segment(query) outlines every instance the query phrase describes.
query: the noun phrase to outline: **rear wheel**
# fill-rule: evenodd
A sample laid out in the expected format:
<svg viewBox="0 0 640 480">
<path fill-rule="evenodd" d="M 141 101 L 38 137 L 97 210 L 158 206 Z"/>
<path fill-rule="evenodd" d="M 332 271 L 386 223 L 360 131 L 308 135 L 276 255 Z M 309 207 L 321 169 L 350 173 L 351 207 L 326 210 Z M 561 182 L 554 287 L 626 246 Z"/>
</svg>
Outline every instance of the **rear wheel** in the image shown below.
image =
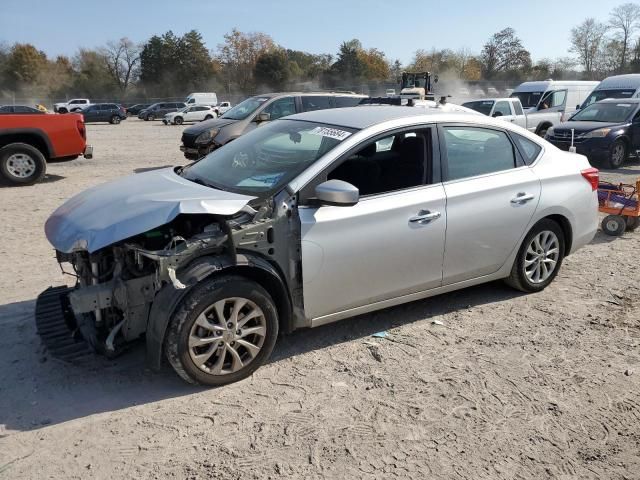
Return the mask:
<svg viewBox="0 0 640 480">
<path fill-rule="evenodd" d="M 543 219 L 533 227 L 524 239 L 514 263 L 510 276 L 505 280 L 509 285 L 516 289 L 529 293 L 541 291 L 551 283 L 559 271 L 564 256 L 565 242 L 563 231 L 557 223 L 548 219 Z"/>
<path fill-rule="evenodd" d="M 183 118 L 178 116 L 179 117 L 175 117 L 174 122 L 177 125 L 179 125 L 183 124 Z"/>
<path fill-rule="evenodd" d="M 539 127 L 538 128 L 537 135 L 543 138 L 545 137 L 550 125 L 546 124 Z"/>
<path fill-rule="evenodd" d="M 224 276 L 205 281 L 199 285 L 183 299 L 172 317 L 165 340 L 165 353 L 168 360 L 179 375 L 188 382 L 212 386 L 219 386 L 243 379 L 250 375 L 267 360 L 276 342 L 278 331 L 278 315 L 273 301 L 267 292 L 257 283 L 238 276 Z"/>
<path fill-rule="evenodd" d="M 608 164 L 609 168 L 613 169 L 617 169 L 622 167 L 627 157 L 627 150 L 626 143 L 621 139 L 615 141 L 611 147 L 609 155 Z"/>
<path fill-rule="evenodd" d="M 155 116 L 152 114 L 147 114 L 145 120 L 150 121 L 151 121 L 155 120 Z"/>
<path fill-rule="evenodd" d="M 33 185 L 42 179 L 46 172 L 46 161 L 42 153 L 37 149 L 29 144 L 19 143 L 15 143 L 6 146 L 0 149 L 0 176 L 9 183 L 15 185 Z"/>
<path fill-rule="evenodd" d="M 612 236 L 621 236 L 624 232 L 627 227 L 627 223 L 624 217 L 620 215 L 607 215 L 603 220 L 601 224 L 602 229 L 605 234 Z"/>
<path fill-rule="evenodd" d="M 65 108 L 60 108 L 59 110 L 58 108 L 58 113 L 63 114 L 69 113 L 67 112 L 69 111 Z"/>
<path fill-rule="evenodd" d="M 115 115 L 111 117 L 110 122 L 112 124 L 119 124 L 121 121 L 120 117 L 116 115 Z"/>
<path fill-rule="evenodd" d="M 640 217 L 634 216 L 627 216 L 626 219 L 626 230 L 631 231 L 635 231 L 640 225 Z"/>
<path fill-rule="evenodd" d="M 207 121 L 205 120 L 209 120 L 213 119 L 213 116 L 209 114 L 205 116 L 204 120 Z"/>
</svg>

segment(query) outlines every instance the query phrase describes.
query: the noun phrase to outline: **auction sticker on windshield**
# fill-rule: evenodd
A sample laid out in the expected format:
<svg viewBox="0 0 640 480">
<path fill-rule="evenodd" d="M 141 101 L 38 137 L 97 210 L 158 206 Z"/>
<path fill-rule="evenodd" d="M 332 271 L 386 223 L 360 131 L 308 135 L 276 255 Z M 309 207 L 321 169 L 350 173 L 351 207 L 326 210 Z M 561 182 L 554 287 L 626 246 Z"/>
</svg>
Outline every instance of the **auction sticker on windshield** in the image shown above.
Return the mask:
<svg viewBox="0 0 640 480">
<path fill-rule="evenodd" d="M 341 141 L 351 135 L 351 132 L 346 131 L 338 129 L 326 127 L 317 127 L 307 132 L 310 134 L 317 135 L 334 139 Z"/>
</svg>

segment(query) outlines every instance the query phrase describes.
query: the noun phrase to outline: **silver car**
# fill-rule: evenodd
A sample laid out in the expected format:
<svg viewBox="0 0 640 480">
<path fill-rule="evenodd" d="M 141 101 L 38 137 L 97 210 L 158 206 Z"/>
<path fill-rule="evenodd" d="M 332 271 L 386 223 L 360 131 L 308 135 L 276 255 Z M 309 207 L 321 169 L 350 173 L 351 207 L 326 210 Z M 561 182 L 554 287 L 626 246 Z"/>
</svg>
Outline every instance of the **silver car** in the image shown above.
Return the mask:
<svg viewBox="0 0 640 480">
<path fill-rule="evenodd" d="M 193 165 L 146 172 L 90 189 L 68 200 L 46 221 L 45 232 L 65 270 L 78 277 L 75 288 L 53 287 L 39 295 L 36 318 L 40 334 L 53 353 L 64 358 L 78 358 L 90 349 L 113 356 L 143 336 L 151 366 L 160 367 L 163 355 L 185 381 L 218 386 L 247 377 L 268 359 L 278 335 L 497 279 L 525 292 L 541 291 L 555 278 L 564 257 L 591 241 L 597 229 L 597 173 L 583 156 L 563 152 L 536 136 L 504 122 L 477 115 L 407 107 L 368 106 L 303 113 L 274 121 L 224 146 Z M 76 335 L 63 334 L 70 327 Z"/>
</svg>

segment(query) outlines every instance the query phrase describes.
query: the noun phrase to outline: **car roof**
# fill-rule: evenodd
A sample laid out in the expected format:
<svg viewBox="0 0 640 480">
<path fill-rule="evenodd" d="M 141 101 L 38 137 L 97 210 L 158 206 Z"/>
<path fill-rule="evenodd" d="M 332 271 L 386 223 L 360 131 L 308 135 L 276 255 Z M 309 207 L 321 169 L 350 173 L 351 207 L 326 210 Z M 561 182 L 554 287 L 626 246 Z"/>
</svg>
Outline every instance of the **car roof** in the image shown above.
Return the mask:
<svg viewBox="0 0 640 480">
<path fill-rule="evenodd" d="M 286 96 L 345 96 L 366 98 L 368 95 L 360 94 L 356 94 L 352 92 L 340 91 L 333 91 L 329 92 L 325 91 L 321 91 L 319 92 L 277 92 L 254 95 L 253 97 L 263 97 L 272 98 Z"/>
<path fill-rule="evenodd" d="M 442 120 L 452 121 L 472 118 L 476 123 L 479 117 L 473 114 L 448 112 L 434 108 L 411 107 L 401 106 L 358 106 L 350 107 L 319 110 L 291 115 L 282 120 L 298 120 L 321 123 L 358 129 L 363 129 L 373 125 L 392 120 L 409 117 L 436 117 Z"/>
<path fill-rule="evenodd" d="M 519 99 L 518 98 L 510 97 L 491 97 L 487 98 L 482 98 L 474 99 L 466 101 L 461 105 L 468 103 L 484 101 L 491 101 L 495 102 L 502 101 L 519 101 Z"/>
</svg>

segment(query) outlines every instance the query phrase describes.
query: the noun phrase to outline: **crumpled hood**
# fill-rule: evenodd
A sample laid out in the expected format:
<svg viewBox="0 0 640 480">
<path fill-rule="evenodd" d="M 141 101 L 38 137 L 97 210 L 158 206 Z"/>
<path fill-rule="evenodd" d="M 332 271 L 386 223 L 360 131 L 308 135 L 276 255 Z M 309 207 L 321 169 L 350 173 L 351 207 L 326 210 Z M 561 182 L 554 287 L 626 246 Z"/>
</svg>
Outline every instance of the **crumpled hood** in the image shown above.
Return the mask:
<svg viewBox="0 0 640 480">
<path fill-rule="evenodd" d="M 53 212 L 45 224 L 45 233 L 48 240 L 57 250 L 68 253 L 80 249 L 92 252 L 109 245 L 168 223 L 181 213 L 200 214 L 232 215 L 238 212 L 254 197 L 218 190 L 192 182 L 176 174 L 172 167 L 133 175 L 89 189 L 71 198 Z"/>
</svg>

